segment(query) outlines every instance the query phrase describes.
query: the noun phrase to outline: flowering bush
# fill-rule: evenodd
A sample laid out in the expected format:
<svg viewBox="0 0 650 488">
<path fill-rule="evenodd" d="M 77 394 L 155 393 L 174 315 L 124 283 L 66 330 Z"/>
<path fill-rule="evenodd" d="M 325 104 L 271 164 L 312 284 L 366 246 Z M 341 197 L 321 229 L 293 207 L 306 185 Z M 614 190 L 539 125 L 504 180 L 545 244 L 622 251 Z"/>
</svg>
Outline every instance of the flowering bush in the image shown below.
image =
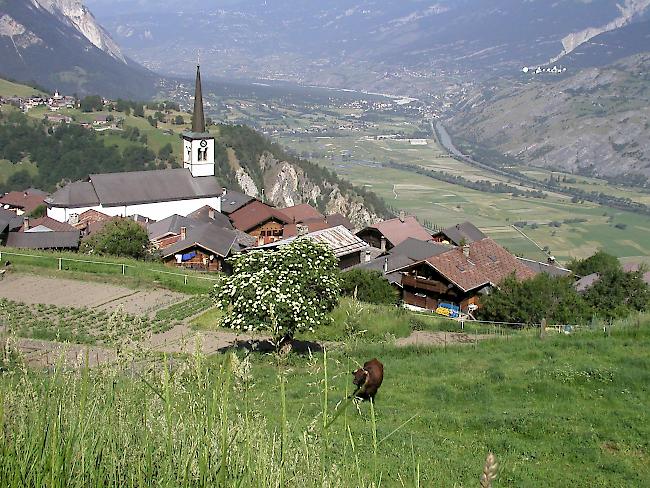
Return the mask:
<svg viewBox="0 0 650 488">
<path fill-rule="evenodd" d="M 328 247 L 303 238 L 295 241 L 274 251 L 254 251 L 240 255 L 232 260 L 233 274 L 216 285 L 214 295 L 218 307 L 225 312 L 221 325 L 234 329 L 246 331 L 261 330 L 268 331 L 276 338 L 291 338 L 297 330 L 312 330 L 328 320 L 328 313 L 337 305 L 339 290 L 337 259 Z"/>
</svg>

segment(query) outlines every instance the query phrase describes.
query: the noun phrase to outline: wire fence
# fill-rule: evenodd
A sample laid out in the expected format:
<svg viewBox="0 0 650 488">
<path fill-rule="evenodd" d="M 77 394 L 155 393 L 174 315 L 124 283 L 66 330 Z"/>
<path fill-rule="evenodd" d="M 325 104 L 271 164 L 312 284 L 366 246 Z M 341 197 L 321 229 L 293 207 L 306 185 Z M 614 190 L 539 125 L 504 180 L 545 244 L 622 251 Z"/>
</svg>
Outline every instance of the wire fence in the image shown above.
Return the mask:
<svg viewBox="0 0 650 488">
<path fill-rule="evenodd" d="M 209 287 L 220 280 L 220 278 L 200 275 L 196 272 L 192 273 L 182 273 L 148 267 L 144 264 L 140 265 L 106 261 L 89 260 L 53 255 L 43 255 L 22 253 L 0 250 L 0 263 L 5 259 L 10 258 L 17 264 L 33 265 L 43 268 L 55 269 L 62 272 L 71 271 L 128 276 L 147 279 L 154 281 L 166 281 L 173 279 L 176 285 L 192 286 Z M 164 280 L 164 276 L 169 279 Z"/>
</svg>

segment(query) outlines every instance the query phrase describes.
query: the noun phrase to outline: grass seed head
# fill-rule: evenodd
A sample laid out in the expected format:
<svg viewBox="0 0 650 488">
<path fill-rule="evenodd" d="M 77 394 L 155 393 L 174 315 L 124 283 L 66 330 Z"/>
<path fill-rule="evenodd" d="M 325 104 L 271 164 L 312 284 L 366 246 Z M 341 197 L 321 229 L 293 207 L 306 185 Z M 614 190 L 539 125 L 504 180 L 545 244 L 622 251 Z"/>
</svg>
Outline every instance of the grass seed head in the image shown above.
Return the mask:
<svg viewBox="0 0 650 488">
<path fill-rule="evenodd" d="M 498 469 L 498 464 L 495 457 L 493 453 L 490 452 L 487 457 L 480 480 L 480 484 L 481 488 L 492 488 L 492 481 L 496 480 Z"/>
</svg>

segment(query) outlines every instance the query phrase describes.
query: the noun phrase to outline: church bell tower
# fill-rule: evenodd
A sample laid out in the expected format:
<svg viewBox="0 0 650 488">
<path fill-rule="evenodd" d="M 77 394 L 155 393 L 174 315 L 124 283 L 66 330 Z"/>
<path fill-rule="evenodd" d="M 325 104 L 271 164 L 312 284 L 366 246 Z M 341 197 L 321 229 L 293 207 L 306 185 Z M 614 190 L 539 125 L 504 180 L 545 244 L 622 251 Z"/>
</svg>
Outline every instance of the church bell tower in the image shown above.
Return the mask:
<svg viewBox="0 0 650 488">
<path fill-rule="evenodd" d="M 201 79 L 200 74 L 200 68 L 197 64 L 194 106 L 191 131 L 182 133 L 183 145 L 183 156 L 184 168 L 189 169 L 193 177 L 215 176 L 215 140 L 206 130 L 202 93 Z"/>
</svg>

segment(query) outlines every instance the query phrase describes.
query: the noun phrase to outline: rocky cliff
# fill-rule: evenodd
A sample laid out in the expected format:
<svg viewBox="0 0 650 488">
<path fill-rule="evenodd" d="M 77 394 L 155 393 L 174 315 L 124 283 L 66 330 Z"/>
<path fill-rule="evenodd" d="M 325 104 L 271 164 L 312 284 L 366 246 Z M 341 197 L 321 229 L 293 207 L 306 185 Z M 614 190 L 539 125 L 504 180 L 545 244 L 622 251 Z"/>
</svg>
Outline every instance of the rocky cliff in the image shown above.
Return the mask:
<svg viewBox="0 0 650 488">
<path fill-rule="evenodd" d="M 82 35 L 96 47 L 123 63 L 127 63 L 126 59 L 120 48 L 103 27 L 99 25 L 92 13 L 86 7 L 81 0 L 33 0 L 35 4 L 40 6 L 64 22 L 78 30 Z"/>
<path fill-rule="evenodd" d="M 247 127 L 220 126 L 220 134 L 217 138 L 217 158 L 220 171 L 217 176 L 227 185 L 238 186 L 241 191 L 251 196 L 261 198 L 273 205 L 280 207 L 294 206 L 303 203 L 308 203 L 316 207 L 325 214 L 342 213 L 357 227 L 361 228 L 389 216 L 389 212 L 382 200 L 372 193 L 339 179 L 336 175 L 308 161 L 294 157 Z"/>
</svg>

